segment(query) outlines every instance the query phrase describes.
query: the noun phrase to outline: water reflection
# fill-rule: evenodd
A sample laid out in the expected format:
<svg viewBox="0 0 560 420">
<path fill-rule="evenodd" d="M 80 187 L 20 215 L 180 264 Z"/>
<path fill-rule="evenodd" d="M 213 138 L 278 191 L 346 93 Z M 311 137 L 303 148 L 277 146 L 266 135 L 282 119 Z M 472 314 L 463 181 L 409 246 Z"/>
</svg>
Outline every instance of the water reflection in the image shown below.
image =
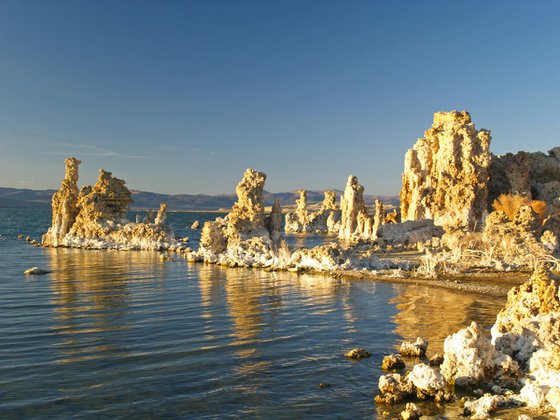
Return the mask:
<svg viewBox="0 0 560 420">
<path fill-rule="evenodd" d="M 132 275 L 148 270 L 157 273 L 155 276 L 163 280 L 165 276 L 165 264 L 161 262 L 156 253 L 95 251 L 59 248 L 59 249 L 48 248 L 45 251 L 49 257 L 52 297 L 51 303 L 57 323 L 51 326 L 52 332 L 64 338 L 57 346 L 60 352 L 60 363 L 73 363 L 106 357 L 113 352 L 127 352 L 126 342 L 123 338 L 123 332 L 129 328 L 127 317 L 130 307 L 129 283 Z M 151 290 L 162 282 L 150 282 Z"/>
<path fill-rule="evenodd" d="M 428 351 L 432 354 L 443 350 L 443 341 L 450 334 L 469 325 L 471 321 L 475 321 L 486 328 L 493 324 L 497 314 L 505 303 L 505 298 L 500 298 L 451 290 L 442 288 L 435 288 L 426 286 L 394 285 L 395 297 L 388 302 L 396 305 L 398 313 L 392 318 L 396 325 L 395 332 L 405 339 L 414 339 L 419 336 L 429 338 L 430 343 Z"/>
</svg>

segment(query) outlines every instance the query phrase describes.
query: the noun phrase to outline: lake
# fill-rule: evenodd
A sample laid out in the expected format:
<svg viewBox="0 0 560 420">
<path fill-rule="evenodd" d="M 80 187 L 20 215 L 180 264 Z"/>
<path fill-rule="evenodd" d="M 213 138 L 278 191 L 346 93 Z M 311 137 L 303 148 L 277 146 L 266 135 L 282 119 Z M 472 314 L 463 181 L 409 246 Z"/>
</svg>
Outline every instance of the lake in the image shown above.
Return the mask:
<svg viewBox="0 0 560 420">
<path fill-rule="evenodd" d="M 374 402 L 382 357 L 396 350 L 402 340 L 422 336 L 430 341 L 429 356 L 442 349 L 443 338 L 474 321 L 490 327 L 505 299 L 442 289 L 368 281 L 347 281 L 324 276 L 191 264 L 176 256 L 174 261 L 161 261 L 157 252 L 98 251 L 36 248 L 17 238 L 19 232 L 39 240 L 50 224 L 50 211 L 0 209 L 0 414 L 1 418 L 57 417 L 148 417 L 197 418 L 220 417 L 283 418 L 323 417 L 330 418 L 381 417 L 384 410 L 395 416 L 402 408 L 376 407 Z M 178 236 L 188 236 L 195 248 L 201 232 L 189 229 L 193 221 L 214 219 L 216 213 L 170 213 L 168 218 Z M 446 410 L 425 403 L 424 409 L 437 418 L 456 417 L 459 408 L 453 404 Z M 321 237 L 291 235 L 286 239 L 293 248 L 323 242 Z M 342 355 L 353 347 L 364 347 L 373 356 L 353 363 Z M 45 276 L 25 276 L 22 271 L 34 265 L 53 271 Z"/>
</svg>

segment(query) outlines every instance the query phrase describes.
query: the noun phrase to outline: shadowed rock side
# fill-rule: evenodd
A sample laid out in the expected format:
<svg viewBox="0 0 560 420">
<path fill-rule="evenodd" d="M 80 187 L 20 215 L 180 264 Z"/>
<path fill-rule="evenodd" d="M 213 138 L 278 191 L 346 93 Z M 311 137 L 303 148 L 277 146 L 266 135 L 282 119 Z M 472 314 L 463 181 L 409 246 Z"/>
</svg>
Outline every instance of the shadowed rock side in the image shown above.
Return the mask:
<svg viewBox="0 0 560 420">
<path fill-rule="evenodd" d="M 299 190 L 300 197 L 296 202 L 296 211 L 293 213 L 287 213 L 285 217 L 285 232 L 303 232 L 326 233 L 338 233 L 340 225 L 340 217 L 341 213 L 336 202 L 336 191 L 325 191 L 324 195 L 324 199 L 320 209 L 316 212 L 309 211 L 307 207 L 307 192 L 304 190 Z"/>
<path fill-rule="evenodd" d="M 42 242 L 44 246 L 59 246 L 74 223 L 78 214 L 78 188 L 77 184 L 78 178 L 78 165 L 82 162 L 74 157 L 70 157 L 65 160 L 65 175 L 60 188 L 52 197 L 52 223 L 47 233 L 43 235 Z"/>
<path fill-rule="evenodd" d="M 98 180 L 94 186 L 85 186 L 78 192 L 77 182 L 79 160 L 70 157 L 66 162 L 66 175 L 60 190 L 53 197 L 53 224 L 49 230 L 43 237 L 43 245 L 56 247 L 61 246 L 94 249 L 120 249 L 124 250 L 141 249 L 154 250 L 171 249 L 181 249 L 181 244 L 175 240 L 169 227 L 165 223 L 166 205 L 162 205 L 157 215 L 155 223 L 132 223 L 126 219 L 126 215 L 132 202 L 131 193 L 125 185 L 125 181 L 114 177 L 110 172 L 100 170 Z"/>
<path fill-rule="evenodd" d="M 443 362 L 438 370 L 434 369 L 429 375 L 423 375 L 427 379 L 424 388 L 445 392 L 460 389 L 467 393 L 480 388 L 479 394 L 489 392 L 482 397 L 465 402 L 465 414 L 477 418 L 488 418 L 495 409 L 526 405 L 541 414 L 556 410 L 556 417 L 560 419 L 560 300 L 558 279 L 542 270 L 537 270 L 529 281 L 510 290 L 505 307 L 500 311 L 490 334 L 475 323 L 445 338 Z M 407 399 L 426 398 L 415 391 L 414 374 L 419 369 L 427 371 L 426 365 L 416 365 L 407 375 L 391 374 L 382 376 L 379 381 L 380 395 L 375 399 L 379 403 L 391 404 Z M 433 392 L 430 397 L 438 400 L 439 395 Z"/>
<path fill-rule="evenodd" d="M 487 208 L 489 168 L 491 160 L 489 148 L 491 139 L 490 132 L 484 129 L 476 130 L 467 111 L 435 112 L 433 126 L 425 132 L 424 138 L 419 139 L 413 147 L 406 152 L 401 195 L 401 216 L 403 221 L 408 220 L 433 219 L 436 224 L 447 228 L 468 227 L 473 228 L 479 223 Z"/>
<path fill-rule="evenodd" d="M 513 193 L 522 195 L 534 200 L 541 200 L 545 202 L 550 210 L 560 211 L 560 146 L 549 151 L 548 155 L 541 152 L 531 153 L 522 151 L 515 154 L 510 153 L 499 156 L 492 156 L 492 162 L 490 168 L 490 178 L 488 183 L 489 195 L 489 206 L 501 194 Z"/>
</svg>

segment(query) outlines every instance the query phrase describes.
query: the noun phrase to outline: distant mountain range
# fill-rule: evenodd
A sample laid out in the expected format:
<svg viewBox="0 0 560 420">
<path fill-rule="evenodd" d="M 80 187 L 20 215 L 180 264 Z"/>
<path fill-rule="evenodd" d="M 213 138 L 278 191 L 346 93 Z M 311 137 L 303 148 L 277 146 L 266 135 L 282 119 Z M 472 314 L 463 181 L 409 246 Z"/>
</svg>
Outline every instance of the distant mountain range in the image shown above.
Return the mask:
<svg viewBox="0 0 560 420">
<path fill-rule="evenodd" d="M 218 210 L 231 208 L 236 198 L 235 194 L 224 194 L 214 195 L 198 194 L 194 195 L 184 194 L 171 195 L 132 190 L 134 202 L 131 208 L 135 210 L 146 209 L 157 209 L 160 203 L 167 203 L 170 211 Z M 50 208 L 52 196 L 57 190 L 37 190 L 8 188 L 0 187 L 0 208 Z M 274 198 L 279 198 L 283 207 L 291 207 L 295 205 L 295 200 L 300 197 L 297 191 L 274 193 L 264 192 L 265 205 L 269 206 L 273 204 Z M 364 195 L 365 203 L 371 206 L 377 198 L 387 204 L 398 205 L 399 201 L 398 196 L 382 196 Z M 308 202 L 311 207 L 316 207 L 324 199 L 323 191 L 308 191 Z M 339 196 L 343 192 L 336 190 Z"/>
</svg>

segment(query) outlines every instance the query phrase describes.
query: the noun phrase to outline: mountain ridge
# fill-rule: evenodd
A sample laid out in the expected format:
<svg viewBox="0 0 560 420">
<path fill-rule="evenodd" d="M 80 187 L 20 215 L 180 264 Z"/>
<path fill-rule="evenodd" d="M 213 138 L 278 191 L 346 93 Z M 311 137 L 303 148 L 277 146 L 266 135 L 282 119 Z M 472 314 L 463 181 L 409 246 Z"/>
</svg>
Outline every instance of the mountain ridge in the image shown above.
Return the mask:
<svg viewBox="0 0 560 420">
<path fill-rule="evenodd" d="M 231 208 L 236 199 L 236 194 L 167 194 L 135 190 L 131 190 L 134 202 L 131 207 L 132 210 L 157 209 L 160 203 L 167 203 L 169 211 L 207 210 L 211 211 Z M 56 191 L 51 189 L 38 190 L 0 187 L 0 208 L 50 208 L 52 196 Z M 275 198 L 279 198 L 282 206 L 287 207 L 295 206 L 295 200 L 300 197 L 297 191 L 293 191 L 273 193 L 264 190 L 264 199 L 266 207 L 272 205 Z M 399 200 L 398 196 L 378 196 L 363 194 L 367 205 L 372 205 L 377 198 L 387 204 L 398 205 Z M 312 207 L 322 202 L 324 190 L 308 190 L 308 204 Z M 335 189 L 338 198 L 343 192 Z"/>
</svg>

